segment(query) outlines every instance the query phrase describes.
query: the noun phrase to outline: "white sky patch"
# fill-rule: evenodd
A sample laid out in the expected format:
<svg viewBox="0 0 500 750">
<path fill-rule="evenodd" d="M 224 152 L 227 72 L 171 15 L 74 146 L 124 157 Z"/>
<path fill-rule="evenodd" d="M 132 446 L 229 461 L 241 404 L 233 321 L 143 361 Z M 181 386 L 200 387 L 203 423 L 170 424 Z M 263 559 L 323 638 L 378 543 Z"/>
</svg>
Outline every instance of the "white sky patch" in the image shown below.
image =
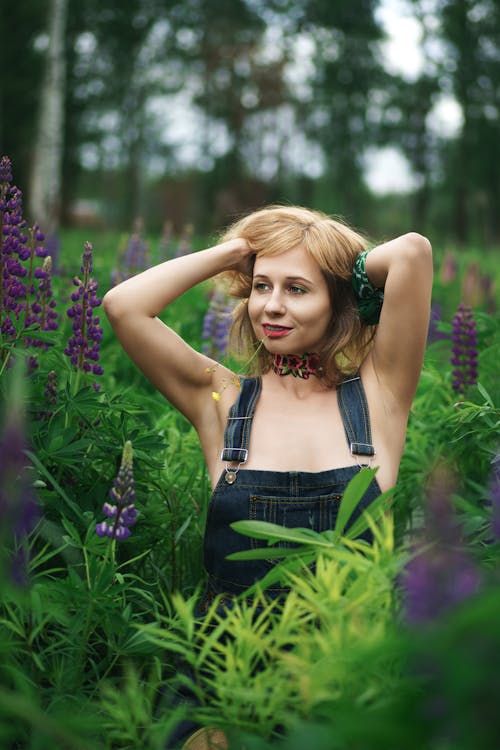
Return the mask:
<svg viewBox="0 0 500 750">
<path fill-rule="evenodd" d="M 203 169 L 211 169 L 213 165 L 213 158 L 223 155 L 230 146 L 230 142 L 225 124 L 217 121 L 207 121 L 196 106 L 192 104 L 191 99 L 193 92 L 187 84 L 180 92 L 164 97 L 156 97 L 150 100 L 148 107 L 150 115 L 156 119 L 160 141 L 174 149 L 176 163 L 182 168 L 188 168 L 195 165 Z M 153 169 L 157 172 L 158 168 Z"/>
<path fill-rule="evenodd" d="M 387 147 L 382 149 L 368 149 L 364 157 L 365 169 L 364 179 L 372 191 L 380 194 L 392 192 L 408 192 L 415 189 L 418 183 L 411 170 L 407 160 L 400 150 L 394 147 Z"/>
<path fill-rule="evenodd" d="M 302 34 L 298 34 L 294 40 L 293 47 L 293 59 L 286 64 L 284 72 L 287 84 L 293 89 L 296 96 L 303 101 L 310 99 L 311 93 L 311 88 L 308 82 L 309 78 L 313 76 L 314 70 L 313 56 L 314 54 L 314 42 L 309 36 Z"/>
<path fill-rule="evenodd" d="M 380 45 L 385 67 L 390 72 L 401 75 L 408 80 L 415 80 L 423 69 L 425 61 L 421 45 L 422 37 L 422 30 L 419 22 L 410 12 L 407 4 L 397 0 L 384 0 L 376 11 L 376 16 L 382 25 L 387 35 L 387 40 Z"/>
<path fill-rule="evenodd" d="M 463 115 L 461 107 L 454 97 L 447 95 L 442 95 L 436 102 L 428 116 L 427 123 L 431 131 L 445 138 L 456 136 L 463 124 Z"/>
</svg>

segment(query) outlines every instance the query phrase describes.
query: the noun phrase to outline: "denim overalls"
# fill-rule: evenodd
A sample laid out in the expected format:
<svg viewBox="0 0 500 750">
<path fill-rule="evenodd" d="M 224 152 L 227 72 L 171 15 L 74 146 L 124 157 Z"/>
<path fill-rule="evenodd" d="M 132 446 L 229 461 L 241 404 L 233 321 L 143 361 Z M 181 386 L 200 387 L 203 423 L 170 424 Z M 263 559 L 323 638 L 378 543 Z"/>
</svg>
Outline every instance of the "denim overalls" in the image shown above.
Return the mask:
<svg viewBox="0 0 500 750">
<path fill-rule="evenodd" d="M 232 595 L 240 593 L 266 574 L 275 563 L 274 559 L 251 561 L 229 561 L 225 559 L 228 554 L 266 544 L 236 533 L 228 524 L 238 520 L 251 519 L 268 521 L 288 527 L 306 527 L 319 531 L 333 528 L 342 496 L 348 482 L 375 453 L 371 440 L 371 429 L 366 397 L 360 377 L 356 376 L 345 381 L 338 387 L 338 401 L 347 439 L 352 455 L 360 457 L 358 465 L 319 472 L 284 472 L 241 469 L 248 456 L 248 445 L 255 408 L 262 386 L 260 378 L 242 378 L 240 395 L 229 411 L 221 458 L 229 464 L 238 463 L 237 468 L 226 467 L 213 493 L 208 512 L 204 544 L 204 561 L 208 576 L 208 584 L 197 613 L 202 618 L 216 594 L 229 595 L 219 602 L 221 612 L 228 606 Z M 176 727 L 166 747 L 172 748 L 201 725 L 187 718 Z M 381 493 L 379 486 L 374 478 L 350 521 L 354 521 L 368 504 Z M 199 706 L 199 700 L 189 689 L 181 685 L 174 703 L 195 707 Z M 276 586 L 265 590 L 267 596 L 278 596 L 285 590 Z M 371 542 L 371 533 L 367 532 L 361 537 Z"/>
<path fill-rule="evenodd" d="M 338 388 L 338 402 L 348 444 L 352 455 L 359 457 L 357 465 L 316 472 L 248 470 L 239 467 L 247 461 L 250 432 L 256 404 L 262 388 L 261 378 L 242 378 L 240 395 L 230 410 L 225 431 L 222 460 L 228 462 L 214 490 L 209 507 L 204 542 L 204 563 L 209 577 L 205 607 L 216 594 L 237 594 L 264 576 L 275 563 L 274 559 L 249 561 L 227 561 L 226 556 L 231 553 L 266 545 L 266 542 L 251 539 L 232 530 L 229 524 L 239 520 L 257 520 L 270 522 L 288 527 L 307 527 L 319 532 L 334 527 L 340 501 L 348 481 L 367 464 L 375 453 L 372 443 L 370 421 L 367 402 L 361 379 L 358 375 L 345 380 Z M 351 518 L 351 524 L 360 514 L 382 491 L 374 478 Z M 277 595 L 282 589 L 270 587 L 266 593 Z M 373 535 L 368 531 L 360 537 L 370 542 Z M 230 468 L 229 463 L 238 463 L 237 468 Z"/>
</svg>

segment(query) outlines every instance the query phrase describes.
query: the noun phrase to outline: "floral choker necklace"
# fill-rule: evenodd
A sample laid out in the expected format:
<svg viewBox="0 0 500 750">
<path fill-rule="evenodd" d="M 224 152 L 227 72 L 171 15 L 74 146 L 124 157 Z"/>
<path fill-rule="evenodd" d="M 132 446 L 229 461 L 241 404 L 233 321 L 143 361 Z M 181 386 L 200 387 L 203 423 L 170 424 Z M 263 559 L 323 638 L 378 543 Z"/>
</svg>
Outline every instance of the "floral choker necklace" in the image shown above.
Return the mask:
<svg viewBox="0 0 500 750">
<path fill-rule="evenodd" d="M 295 377 L 305 379 L 309 379 L 310 375 L 314 375 L 319 376 L 322 371 L 320 364 L 320 358 L 318 354 L 314 353 L 305 353 L 301 355 L 291 354 L 275 354 L 271 367 L 276 374 L 283 376 L 291 374 Z"/>
</svg>

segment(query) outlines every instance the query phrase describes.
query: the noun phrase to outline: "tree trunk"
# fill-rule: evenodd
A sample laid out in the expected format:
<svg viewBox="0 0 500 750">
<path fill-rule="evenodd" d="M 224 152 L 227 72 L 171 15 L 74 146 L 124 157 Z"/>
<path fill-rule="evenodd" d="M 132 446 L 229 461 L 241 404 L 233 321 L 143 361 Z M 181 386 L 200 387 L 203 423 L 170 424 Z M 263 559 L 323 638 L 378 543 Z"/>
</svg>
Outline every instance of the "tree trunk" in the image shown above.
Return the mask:
<svg viewBox="0 0 500 750">
<path fill-rule="evenodd" d="M 61 198 L 61 182 L 64 124 L 65 71 L 65 46 L 64 42 L 68 0 L 50 0 L 48 29 L 49 39 L 44 79 L 41 90 L 38 129 L 35 146 L 30 186 L 29 207 L 30 220 L 39 223 L 46 232 L 54 233 L 59 226 Z"/>
</svg>

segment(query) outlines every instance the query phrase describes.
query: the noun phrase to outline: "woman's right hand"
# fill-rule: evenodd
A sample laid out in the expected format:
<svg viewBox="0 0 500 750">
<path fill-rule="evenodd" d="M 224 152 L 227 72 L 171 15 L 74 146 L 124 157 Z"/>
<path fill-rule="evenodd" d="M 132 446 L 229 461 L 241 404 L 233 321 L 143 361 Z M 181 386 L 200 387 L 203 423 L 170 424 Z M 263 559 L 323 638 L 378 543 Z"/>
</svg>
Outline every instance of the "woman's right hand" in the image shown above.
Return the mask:
<svg viewBox="0 0 500 750">
<path fill-rule="evenodd" d="M 252 249 L 247 240 L 241 237 L 236 237 L 225 242 L 221 245 L 230 247 L 234 254 L 234 259 L 228 267 L 227 270 L 238 272 L 251 275 L 252 273 L 255 256 L 255 253 Z"/>
</svg>

